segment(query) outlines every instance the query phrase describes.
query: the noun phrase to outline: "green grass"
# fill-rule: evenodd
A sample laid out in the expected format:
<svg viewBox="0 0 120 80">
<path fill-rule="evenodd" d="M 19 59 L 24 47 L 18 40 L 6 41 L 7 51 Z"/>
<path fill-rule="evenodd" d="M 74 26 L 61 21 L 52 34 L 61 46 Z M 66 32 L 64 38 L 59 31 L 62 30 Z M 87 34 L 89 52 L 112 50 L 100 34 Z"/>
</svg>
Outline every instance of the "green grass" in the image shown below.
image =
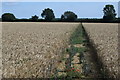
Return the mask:
<svg viewBox="0 0 120 80">
<path fill-rule="evenodd" d="M 76 71 L 72 69 L 74 67 L 71 67 L 72 63 L 71 63 L 75 54 L 78 53 L 79 53 L 81 54 L 77 57 L 81 57 L 79 58 L 83 57 L 82 54 L 87 51 L 87 48 L 85 47 L 75 47 L 74 45 L 78 44 L 82 44 L 82 45 L 86 43 L 87 41 L 86 42 L 84 35 L 85 37 L 84 32 L 82 26 L 82 24 L 80 24 L 73 33 L 73 35 L 72 33 L 69 41 L 69 45 L 72 45 L 68 48 L 66 48 L 66 50 L 64 54 L 66 53 L 69 54 L 70 57 L 66 59 L 62 59 L 65 60 L 67 62 L 69 62 L 64 66 L 66 66 L 66 70 L 69 70 L 65 72 L 67 73 L 67 76 L 61 75 L 62 76 L 57 76 L 57 78 L 65 78 L 65 80 L 73 80 L 73 78 L 77 77 L 78 78 L 82 78 L 82 76 L 85 76 L 79 72 Z"/>
<path fill-rule="evenodd" d="M 78 27 L 73 33 L 70 38 L 70 42 L 69 40 L 71 47 L 66 49 L 66 52 L 68 52 L 70 56 L 69 58 L 71 59 L 69 59 L 70 61 L 71 62 L 73 58 L 76 53 L 80 53 L 80 57 L 82 57 L 81 54 L 83 54 L 86 50 L 87 52 L 87 48 L 85 47 L 74 47 L 74 45 L 79 44 L 83 44 L 81 45 L 85 44 L 86 40 L 85 41 L 84 33 L 82 27 L 81 23 Z M 82 74 L 78 72 L 76 72 L 73 70 L 67 72 L 67 77 L 71 80 L 72 80 L 73 77 L 81 78 Z M 68 68 L 70 68 L 69 66 Z"/>
<path fill-rule="evenodd" d="M 82 26 L 81 23 L 78 27 L 77 29 L 76 27 L 76 29 L 73 33 L 70 38 L 70 44 L 79 44 L 83 43 L 84 40 L 83 35 Z"/>
</svg>

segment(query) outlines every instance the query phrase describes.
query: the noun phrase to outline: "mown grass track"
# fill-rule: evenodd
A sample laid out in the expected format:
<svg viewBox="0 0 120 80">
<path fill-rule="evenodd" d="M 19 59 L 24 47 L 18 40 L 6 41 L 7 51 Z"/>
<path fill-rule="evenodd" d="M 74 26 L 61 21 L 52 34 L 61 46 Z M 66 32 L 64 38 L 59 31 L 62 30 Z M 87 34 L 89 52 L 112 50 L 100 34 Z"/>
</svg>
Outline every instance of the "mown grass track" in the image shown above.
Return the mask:
<svg viewBox="0 0 120 80">
<path fill-rule="evenodd" d="M 67 49 L 66 47 L 66 53 L 62 56 L 64 56 L 63 59 L 62 61 L 61 59 L 60 65 L 63 64 L 61 65 L 65 67 L 64 68 L 63 70 L 59 70 L 58 73 L 59 73 L 58 76 L 59 79 L 70 80 L 88 80 L 88 79 L 90 80 L 102 78 L 100 71 L 99 73 L 100 67 L 101 66 L 97 66 L 100 64 L 96 64 L 95 59 L 94 57 L 93 59 L 93 54 L 95 58 L 96 57 L 95 52 L 90 52 L 92 51 L 89 45 L 89 43 L 88 36 L 87 36 L 84 28 L 82 24 L 80 24 L 76 30 L 75 30 L 71 36 L 69 41 L 69 45 Z"/>
</svg>

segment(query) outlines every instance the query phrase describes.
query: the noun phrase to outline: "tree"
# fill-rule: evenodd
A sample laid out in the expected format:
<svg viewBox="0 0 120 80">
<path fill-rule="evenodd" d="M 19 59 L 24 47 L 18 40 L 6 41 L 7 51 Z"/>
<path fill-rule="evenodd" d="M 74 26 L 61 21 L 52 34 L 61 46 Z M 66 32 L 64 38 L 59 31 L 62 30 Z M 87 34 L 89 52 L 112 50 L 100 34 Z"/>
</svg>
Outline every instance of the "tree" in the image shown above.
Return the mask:
<svg viewBox="0 0 120 80">
<path fill-rule="evenodd" d="M 70 11 L 66 11 L 61 17 L 61 20 L 68 21 L 75 21 L 77 19 L 77 15 L 74 13 Z"/>
<path fill-rule="evenodd" d="M 37 21 L 39 17 L 37 15 L 33 15 L 35 16 L 32 16 L 31 20 L 33 21 Z"/>
<path fill-rule="evenodd" d="M 41 15 L 46 21 L 52 21 L 55 17 L 52 9 L 48 8 L 46 9 L 44 9 Z"/>
<path fill-rule="evenodd" d="M 4 13 L 2 16 L 2 21 L 12 21 L 16 20 L 15 16 L 11 13 Z"/>
<path fill-rule="evenodd" d="M 103 20 L 108 21 L 114 21 L 115 20 L 115 16 L 116 16 L 115 10 L 113 5 L 106 5 L 103 10 L 104 13 Z"/>
</svg>

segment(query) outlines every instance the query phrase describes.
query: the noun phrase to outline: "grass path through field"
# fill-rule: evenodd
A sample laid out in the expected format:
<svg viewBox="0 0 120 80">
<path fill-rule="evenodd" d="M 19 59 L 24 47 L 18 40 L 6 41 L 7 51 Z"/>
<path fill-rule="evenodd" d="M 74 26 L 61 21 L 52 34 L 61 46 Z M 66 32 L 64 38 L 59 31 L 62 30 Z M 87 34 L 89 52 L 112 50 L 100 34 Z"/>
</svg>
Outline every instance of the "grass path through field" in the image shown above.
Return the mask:
<svg viewBox="0 0 120 80">
<path fill-rule="evenodd" d="M 101 77 L 101 75 L 99 71 L 100 68 L 98 66 L 94 60 L 94 58 L 92 57 L 94 54 L 88 45 L 89 44 L 87 38 L 85 34 L 85 32 L 83 28 L 82 24 L 80 24 L 73 34 L 72 34 L 70 39 L 70 43 L 68 47 L 67 49 L 66 47 L 66 52 L 64 52 L 63 57 L 63 58 L 59 63 L 57 70 L 58 70 L 57 77 L 60 78 L 67 80 L 75 80 L 83 78 L 86 79 L 95 79 Z"/>
</svg>

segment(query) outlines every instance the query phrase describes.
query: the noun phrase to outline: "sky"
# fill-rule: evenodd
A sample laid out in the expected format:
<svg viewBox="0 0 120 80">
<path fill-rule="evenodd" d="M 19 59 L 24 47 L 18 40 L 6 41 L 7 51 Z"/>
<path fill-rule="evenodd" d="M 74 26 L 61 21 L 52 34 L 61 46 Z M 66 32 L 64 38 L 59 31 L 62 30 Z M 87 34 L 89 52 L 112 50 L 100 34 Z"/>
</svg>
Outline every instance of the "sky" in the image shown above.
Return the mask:
<svg viewBox="0 0 120 80">
<path fill-rule="evenodd" d="M 116 2 L 120 1 L 120 0 L 0 0 L 3 2 Z"/>
<path fill-rule="evenodd" d="M 2 13 L 0 13 L 1 16 L 4 13 L 12 13 L 18 18 L 31 18 L 31 16 L 36 15 L 40 17 L 38 18 L 41 18 L 41 14 L 43 9 L 47 8 L 51 8 L 54 12 L 56 18 L 60 18 L 62 14 L 64 14 L 65 11 L 71 11 L 78 15 L 79 18 L 102 18 L 103 16 L 103 9 L 105 5 L 110 4 L 114 5 L 117 15 L 118 13 L 118 2 L 2 2 Z"/>
</svg>

